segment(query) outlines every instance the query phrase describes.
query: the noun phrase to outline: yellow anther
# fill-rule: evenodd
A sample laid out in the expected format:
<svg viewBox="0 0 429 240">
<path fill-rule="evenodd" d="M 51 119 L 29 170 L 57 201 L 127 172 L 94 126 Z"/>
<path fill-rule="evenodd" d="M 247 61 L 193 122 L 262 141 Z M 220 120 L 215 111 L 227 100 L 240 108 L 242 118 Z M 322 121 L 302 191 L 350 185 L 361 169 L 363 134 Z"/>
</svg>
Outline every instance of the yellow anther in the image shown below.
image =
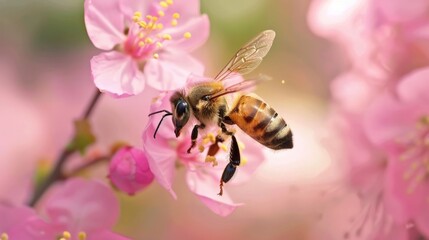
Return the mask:
<svg viewBox="0 0 429 240">
<path fill-rule="evenodd" d="M 154 42 L 152 38 L 148 37 L 145 39 L 145 41 L 146 43 L 151 44 Z"/>
<path fill-rule="evenodd" d="M 247 164 L 248 160 L 247 157 L 243 156 L 241 159 L 240 164 L 240 166 L 245 166 L 243 165 Z"/>
<path fill-rule="evenodd" d="M 137 11 L 134 13 L 134 17 L 135 16 L 141 17 L 142 15 L 143 14 L 139 11 Z"/>
<path fill-rule="evenodd" d="M 141 18 L 137 16 L 133 16 L 132 19 L 135 23 L 136 22 L 140 21 Z"/>
<path fill-rule="evenodd" d="M 216 140 L 215 135 L 211 133 L 210 133 L 208 134 L 207 135 L 208 139 L 209 137 L 210 142 L 214 143 Z"/>
<path fill-rule="evenodd" d="M 3 233 L 0 235 L 0 239 L 3 240 L 9 240 L 9 237 L 7 233 Z"/>
<path fill-rule="evenodd" d="M 243 142 L 239 141 L 238 140 L 238 145 L 241 150 L 244 150 L 245 148 L 245 144 Z"/>
<path fill-rule="evenodd" d="M 87 238 L 87 234 L 84 232 L 79 232 L 78 235 L 78 239 L 81 240 L 86 240 Z"/>
<path fill-rule="evenodd" d="M 223 143 L 219 143 L 219 147 L 224 151 L 227 152 L 228 151 L 228 147 L 224 144 Z"/>
<path fill-rule="evenodd" d="M 62 237 L 57 240 L 68 240 L 66 238 Z"/>
<path fill-rule="evenodd" d="M 205 149 L 206 148 L 202 145 L 200 145 L 198 146 L 199 152 L 201 152 L 202 153 Z"/>
<path fill-rule="evenodd" d="M 142 41 L 139 41 L 138 44 L 139 47 L 142 47 L 146 44 Z"/>
<path fill-rule="evenodd" d="M 177 19 L 172 19 L 171 22 L 172 27 L 173 26 L 177 26 L 178 22 Z"/>
<path fill-rule="evenodd" d="M 159 16 L 161 17 L 165 16 L 165 12 L 161 10 L 159 10 L 158 13 Z"/>
<path fill-rule="evenodd" d="M 154 59 L 158 59 L 159 58 L 159 54 L 158 53 L 154 53 L 153 56 Z"/>
<path fill-rule="evenodd" d="M 184 36 L 184 38 L 188 39 L 192 37 L 191 33 L 189 32 L 185 32 L 183 36 Z"/>
<path fill-rule="evenodd" d="M 168 5 L 172 5 L 174 3 L 173 0 L 166 0 L 166 2 Z"/>
<path fill-rule="evenodd" d="M 158 17 L 152 16 L 152 21 L 154 22 L 158 21 Z"/>
<path fill-rule="evenodd" d="M 146 28 L 147 29 L 153 29 L 155 25 L 154 26 L 153 22 L 149 22 L 149 23 Z"/>
<path fill-rule="evenodd" d="M 163 1 L 161 1 L 160 4 L 161 7 L 165 8 L 169 7 L 168 6 L 167 2 Z"/>
<path fill-rule="evenodd" d="M 157 42 L 156 45 L 159 49 L 160 48 L 164 45 L 160 42 Z"/>
<path fill-rule="evenodd" d="M 71 233 L 67 231 L 64 231 L 62 235 L 62 237 L 66 239 L 70 239 L 71 237 Z"/>
<path fill-rule="evenodd" d="M 175 13 L 171 16 L 175 19 L 179 19 L 180 18 L 180 14 L 179 13 Z"/>
<path fill-rule="evenodd" d="M 163 29 L 163 24 L 162 23 L 158 23 L 157 26 L 158 29 Z"/>
<path fill-rule="evenodd" d="M 209 163 L 213 163 L 212 164 L 213 167 L 218 165 L 218 163 L 215 157 L 213 156 L 207 156 L 205 160 L 205 162 Z"/>
<path fill-rule="evenodd" d="M 142 32 L 141 31 L 138 35 L 139 38 L 142 39 L 144 38 L 145 34 Z"/>
<path fill-rule="evenodd" d="M 421 121 L 421 123 L 425 125 L 429 125 L 429 116 L 423 116 L 420 121 Z"/>
<path fill-rule="evenodd" d="M 169 34 L 164 34 L 163 37 L 163 39 L 168 40 L 172 40 L 172 36 Z"/>
<path fill-rule="evenodd" d="M 148 20 L 152 20 L 153 16 L 151 15 L 146 15 L 146 17 Z"/>
<path fill-rule="evenodd" d="M 145 21 L 139 21 L 138 24 L 140 27 L 145 28 L 146 28 L 147 24 Z"/>
</svg>

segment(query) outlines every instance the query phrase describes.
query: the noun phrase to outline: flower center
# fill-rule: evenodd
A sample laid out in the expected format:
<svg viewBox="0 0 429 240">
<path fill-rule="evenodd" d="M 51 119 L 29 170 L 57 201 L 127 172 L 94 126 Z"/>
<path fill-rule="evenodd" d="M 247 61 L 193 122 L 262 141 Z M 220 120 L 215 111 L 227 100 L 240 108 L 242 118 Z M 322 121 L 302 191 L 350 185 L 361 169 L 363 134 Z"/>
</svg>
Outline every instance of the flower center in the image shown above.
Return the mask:
<svg viewBox="0 0 429 240">
<path fill-rule="evenodd" d="M 58 240 L 70 240 L 72 237 L 71 233 L 68 231 L 64 231 L 58 238 Z M 78 233 L 78 240 L 86 240 L 87 238 L 87 234 L 84 232 L 82 231 Z M 1 240 L 3 240 L 2 238 Z"/>
<path fill-rule="evenodd" d="M 163 33 L 165 28 L 179 26 L 180 13 L 176 12 L 168 15 L 165 11 L 168 10 L 169 6 L 173 4 L 173 0 L 168 0 L 164 1 L 161 1 L 157 7 L 157 13 L 153 15 L 147 15 L 143 17 L 141 12 L 135 12 L 130 26 L 127 31 L 127 38 L 123 46 L 126 53 L 137 59 L 146 59 L 151 56 L 155 59 L 159 58 L 158 52 L 162 49 L 167 42 L 173 40 L 173 36 L 168 33 Z M 190 32 L 185 32 L 181 38 L 174 40 L 184 41 L 192 36 Z M 164 26 L 167 22 L 169 26 Z"/>
<path fill-rule="evenodd" d="M 0 236 L 0 240 L 9 240 L 9 237 L 7 233 L 2 233 Z"/>
<path fill-rule="evenodd" d="M 401 153 L 400 158 L 401 161 L 409 161 L 409 164 L 403 174 L 403 179 L 408 182 L 407 194 L 412 194 L 419 185 L 425 181 L 429 180 L 429 116 L 423 116 L 417 124 L 415 130 L 401 143 L 405 145 L 405 150 Z"/>
</svg>

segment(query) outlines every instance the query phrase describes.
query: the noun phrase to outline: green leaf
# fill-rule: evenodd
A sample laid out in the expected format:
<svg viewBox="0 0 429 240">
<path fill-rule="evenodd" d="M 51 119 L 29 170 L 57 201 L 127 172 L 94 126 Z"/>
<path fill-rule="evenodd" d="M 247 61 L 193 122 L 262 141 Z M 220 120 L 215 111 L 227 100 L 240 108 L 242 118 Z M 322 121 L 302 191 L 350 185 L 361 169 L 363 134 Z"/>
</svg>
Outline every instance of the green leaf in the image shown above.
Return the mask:
<svg viewBox="0 0 429 240">
<path fill-rule="evenodd" d="M 88 147 L 93 144 L 96 140 L 96 138 L 92 132 L 91 127 L 91 126 L 88 120 L 84 119 L 82 119 L 74 121 L 75 129 L 75 134 L 72 140 L 68 146 L 67 149 L 70 151 L 78 151 L 83 155 Z"/>
</svg>

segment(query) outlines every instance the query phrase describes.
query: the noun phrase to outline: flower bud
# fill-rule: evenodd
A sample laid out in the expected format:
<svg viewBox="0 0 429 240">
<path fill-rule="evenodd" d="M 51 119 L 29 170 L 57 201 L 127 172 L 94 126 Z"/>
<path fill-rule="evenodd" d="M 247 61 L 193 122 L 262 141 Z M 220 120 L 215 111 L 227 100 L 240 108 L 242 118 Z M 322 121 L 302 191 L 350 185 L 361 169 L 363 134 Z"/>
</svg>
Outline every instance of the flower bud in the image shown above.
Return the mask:
<svg viewBox="0 0 429 240">
<path fill-rule="evenodd" d="M 136 148 L 130 147 L 124 147 L 116 152 L 112 159 L 110 163 L 109 170 L 109 177 L 111 181 L 116 187 L 122 191 L 132 195 L 148 186 L 154 180 L 154 176 L 149 167 L 147 159 L 143 151 Z"/>
</svg>

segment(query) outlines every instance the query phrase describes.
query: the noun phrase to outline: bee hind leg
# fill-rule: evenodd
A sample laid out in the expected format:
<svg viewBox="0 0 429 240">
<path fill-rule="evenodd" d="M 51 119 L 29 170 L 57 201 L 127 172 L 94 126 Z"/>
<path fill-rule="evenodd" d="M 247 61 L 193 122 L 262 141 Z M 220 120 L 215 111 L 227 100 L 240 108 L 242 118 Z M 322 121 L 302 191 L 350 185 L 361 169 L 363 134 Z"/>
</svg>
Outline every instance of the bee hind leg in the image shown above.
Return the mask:
<svg viewBox="0 0 429 240">
<path fill-rule="evenodd" d="M 240 153 L 237 141 L 234 135 L 232 135 L 231 147 L 230 154 L 230 160 L 228 164 L 226 166 L 221 177 L 220 184 L 220 191 L 218 195 L 222 195 L 223 193 L 223 187 L 224 183 L 227 183 L 234 175 L 238 166 L 240 165 L 241 160 Z"/>
</svg>

